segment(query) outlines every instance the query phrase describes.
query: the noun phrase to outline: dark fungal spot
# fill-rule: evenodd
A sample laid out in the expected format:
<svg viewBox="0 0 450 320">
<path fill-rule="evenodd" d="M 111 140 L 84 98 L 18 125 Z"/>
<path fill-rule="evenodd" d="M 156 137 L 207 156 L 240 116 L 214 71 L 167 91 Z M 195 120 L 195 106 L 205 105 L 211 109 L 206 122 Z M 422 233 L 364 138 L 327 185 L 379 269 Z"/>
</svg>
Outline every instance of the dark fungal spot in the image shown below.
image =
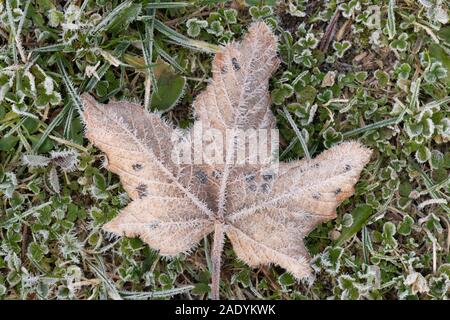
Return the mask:
<svg viewBox="0 0 450 320">
<path fill-rule="evenodd" d="M 341 194 L 340 193 L 342 192 L 341 188 L 338 188 L 334 191 L 335 195 Z"/>
<path fill-rule="evenodd" d="M 159 221 L 155 221 L 155 222 L 150 223 L 146 226 L 150 229 L 155 229 L 159 227 L 160 223 Z"/>
<path fill-rule="evenodd" d="M 227 72 L 228 71 L 226 66 L 223 66 L 221 69 L 221 74 L 226 74 Z"/>
<path fill-rule="evenodd" d="M 273 179 L 273 174 L 269 173 L 270 174 L 263 174 L 263 180 L 265 181 L 269 181 Z"/>
<path fill-rule="evenodd" d="M 316 200 L 319 200 L 321 195 L 319 194 L 321 193 L 316 193 L 312 195 L 312 198 Z"/>
<path fill-rule="evenodd" d="M 318 168 L 320 166 L 319 163 L 315 163 L 313 166 L 314 168 Z"/>
<path fill-rule="evenodd" d="M 248 186 L 249 190 L 253 192 L 255 192 L 257 190 L 257 186 L 254 184 L 252 184 Z"/>
<path fill-rule="evenodd" d="M 132 169 L 135 171 L 139 171 L 143 168 L 142 164 L 137 163 L 132 165 Z"/>
<path fill-rule="evenodd" d="M 218 170 L 214 170 L 212 173 L 212 175 L 215 179 L 219 179 L 222 175 L 222 172 Z"/>
<path fill-rule="evenodd" d="M 244 174 L 244 179 L 245 177 L 246 182 L 250 182 L 254 180 L 256 175 L 252 172 L 248 172 Z"/>
<path fill-rule="evenodd" d="M 344 167 L 344 171 L 346 172 L 350 171 L 352 167 L 348 164 L 347 163 Z"/>
<path fill-rule="evenodd" d="M 234 70 L 236 71 L 240 70 L 240 67 L 241 69 L 239 62 L 238 64 L 238 60 L 234 57 L 231 59 L 232 65 Z"/>
<path fill-rule="evenodd" d="M 206 173 L 200 170 L 194 173 L 195 176 L 201 184 L 206 184 L 208 179 L 208 177 Z"/>
<path fill-rule="evenodd" d="M 53 156 L 52 161 L 55 165 L 60 166 L 64 164 L 65 158 L 64 156 L 60 155 L 54 157 Z"/>
<path fill-rule="evenodd" d="M 139 199 L 143 199 L 142 198 L 147 196 L 148 195 L 147 190 L 147 185 L 143 184 L 139 184 L 136 188 L 136 190 L 138 194 Z"/>
<path fill-rule="evenodd" d="M 261 185 L 261 189 L 263 193 L 268 193 L 270 191 L 270 187 L 268 183 L 264 183 Z"/>
</svg>

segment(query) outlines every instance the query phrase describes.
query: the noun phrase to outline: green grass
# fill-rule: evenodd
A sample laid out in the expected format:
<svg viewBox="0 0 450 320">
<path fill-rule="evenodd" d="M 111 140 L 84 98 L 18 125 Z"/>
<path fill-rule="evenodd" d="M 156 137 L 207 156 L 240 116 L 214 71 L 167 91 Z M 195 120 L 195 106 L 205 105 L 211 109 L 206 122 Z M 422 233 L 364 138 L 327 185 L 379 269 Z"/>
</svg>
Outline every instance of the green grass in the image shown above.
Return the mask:
<svg viewBox="0 0 450 320">
<path fill-rule="evenodd" d="M 129 201 L 117 177 L 101 167 L 102 155 L 84 137 L 80 111 L 83 107 L 79 95 L 87 90 L 102 102 L 124 99 L 138 102 L 150 110 L 160 110 L 181 127 L 187 127 L 192 120 L 191 100 L 204 88 L 211 73 L 211 59 L 218 46 L 240 38 L 252 21 L 263 19 L 276 31 L 283 63 L 271 80 L 273 106 L 282 138 L 281 158 L 285 160 L 313 156 L 344 140 L 357 139 L 374 150 L 374 155 L 357 185 L 355 195 L 338 207 L 338 218 L 315 229 L 306 240 L 316 272 L 314 282 L 296 283 L 291 275 L 276 267 L 250 268 L 238 261 L 228 242 L 223 260 L 221 292 L 223 297 L 236 299 L 447 299 L 450 280 L 449 140 L 450 136 L 450 27 L 448 23 L 449 8 L 441 1 L 396 1 L 365 0 L 357 1 L 287 1 L 276 6 L 273 0 L 220 1 L 212 0 L 178 2 L 83 0 L 76 5 L 56 0 L 32 1 L 4 0 L 0 8 L 0 299 L 138 299 L 181 298 L 204 299 L 208 297 L 210 278 L 210 238 L 205 238 L 191 255 L 167 261 L 138 239 L 124 238 L 109 239 L 100 229 Z M 160 76 L 180 85 L 167 86 Z"/>
</svg>

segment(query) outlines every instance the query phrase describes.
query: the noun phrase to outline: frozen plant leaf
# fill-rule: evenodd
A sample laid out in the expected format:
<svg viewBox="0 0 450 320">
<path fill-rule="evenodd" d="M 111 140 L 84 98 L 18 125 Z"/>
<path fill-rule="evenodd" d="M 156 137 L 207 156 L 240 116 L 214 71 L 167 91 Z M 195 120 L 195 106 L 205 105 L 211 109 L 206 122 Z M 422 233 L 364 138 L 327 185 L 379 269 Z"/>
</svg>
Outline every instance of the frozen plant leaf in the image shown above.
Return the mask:
<svg viewBox="0 0 450 320">
<path fill-rule="evenodd" d="M 123 186 L 133 200 L 118 216 L 104 226 L 105 230 L 119 235 L 138 236 L 162 254 L 171 256 L 190 251 L 205 236 L 214 230 L 214 244 L 212 250 L 212 298 L 219 298 L 220 259 L 226 234 L 229 238 L 238 257 L 251 266 L 276 264 L 284 268 L 298 280 L 311 274 L 308 254 L 302 239 L 318 224 L 334 218 L 336 207 L 344 200 L 351 196 L 362 169 L 369 160 L 371 151 L 356 142 L 346 142 L 332 148 L 313 159 L 279 164 L 276 171 L 265 163 L 237 165 L 232 156 L 239 129 L 269 130 L 275 128 L 274 117 L 270 110 L 268 80 L 278 66 L 276 37 L 265 23 L 254 23 L 242 42 L 229 44 L 217 53 L 213 63 L 213 79 L 204 92 L 199 95 L 194 103 L 197 120 L 188 133 L 175 129 L 158 115 L 144 110 L 141 106 L 126 102 L 113 102 L 106 105 L 99 104 L 88 94 L 83 95 L 87 138 L 107 154 L 108 161 L 107 168 L 120 176 Z M 170 156 L 177 140 L 192 146 L 193 132 L 197 125 L 231 135 L 224 146 L 225 154 L 218 163 L 180 164 Z"/>
<path fill-rule="evenodd" d="M 72 148 L 71 150 L 57 151 L 52 151 L 49 157 L 39 155 L 29 154 L 24 154 L 22 157 L 22 164 L 32 167 L 43 167 L 47 166 L 51 164 L 57 166 L 63 171 L 68 172 L 73 171 L 76 167 L 78 163 L 78 152 Z"/>
<path fill-rule="evenodd" d="M 144 241 L 164 255 L 173 255 L 190 250 L 206 234 L 212 230 L 213 223 L 212 219 L 213 213 L 201 197 L 201 190 L 196 190 L 194 169 L 188 166 L 177 166 L 171 159 L 172 144 L 171 137 L 174 129 L 155 114 L 147 113 L 140 105 L 124 102 L 111 103 L 105 106 L 99 104 L 87 95 L 83 95 L 85 107 L 84 112 L 88 139 L 105 152 L 108 158 L 107 168 L 120 176 L 124 187 L 133 201 L 113 220 L 104 226 L 105 230 L 121 235 L 141 237 Z"/>
<path fill-rule="evenodd" d="M 68 172 L 74 171 L 75 170 L 77 165 L 78 165 L 78 152 L 73 149 L 69 149 L 71 150 L 57 151 L 52 151 L 51 154 L 51 163 L 58 167 L 63 171 Z"/>
<path fill-rule="evenodd" d="M 48 181 L 50 185 L 55 193 L 59 194 L 61 190 L 56 168 L 54 167 L 52 167 L 48 175 Z"/>
<path fill-rule="evenodd" d="M 235 128 L 270 128 L 275 126 L 274 117 L 270 109 L 270 98 L 268 90 L 268 81 L 271 75 L 278 67 L 277 49 L 276 38 L 267 26 L 261 22 L 253 25 L 241 43 L 231 43 L 216 54 L 212 67 L 213 81 L 196 99 L 194 103 L 195 112 L 204 126 L 224 131 Z"/>
<path fill-rule="evenodd" d="M 155 109 L 166 112 L 172 109 L 176 105 L 183 95 L 186 82 L 186 78 L 174 72 L 173 67 L 159 58 L 158 58 L 153 69 L 154 74 L 157 81 L 156 88 L 152 93 L 151 104 L 152 109 Z"/>
<path fill-rule="evenodd" d="M 51 161 L 51 159 L 47 157 L 39 155 L 28 154 L 24 154 L 22 157 L 22 163 L 25 165 L 32 167 L 43 167 L 48 165 Z"/>
<path fill-rule="evenodd" d="M 238 257 L 251 266 L 273 263 L 280 265 L 299 279 L 308 275 L 311 271 L 308 254 L 304 248 L 303 239 L 316 225 L 336 217 L 335 209 L 338 205 L 353 194 L 355 184 L 364 165 L 369 161 L 370 151 L 355 142 L 347 142 L 324 152 L 314 159 L 309 161 L 305 160 L 288 163 L 280 163 L 278 173 L 268 178 L 264 172 L 255 171 L 255 177 L 251 183 L 240 177 L 237 183 L 230 184 L 229 195 L 227 199 L 230 225 L 227 230 L 227 234 Z M 258 192 L 252 192 L 249 185 L 256 184 Z"/>
</svg>

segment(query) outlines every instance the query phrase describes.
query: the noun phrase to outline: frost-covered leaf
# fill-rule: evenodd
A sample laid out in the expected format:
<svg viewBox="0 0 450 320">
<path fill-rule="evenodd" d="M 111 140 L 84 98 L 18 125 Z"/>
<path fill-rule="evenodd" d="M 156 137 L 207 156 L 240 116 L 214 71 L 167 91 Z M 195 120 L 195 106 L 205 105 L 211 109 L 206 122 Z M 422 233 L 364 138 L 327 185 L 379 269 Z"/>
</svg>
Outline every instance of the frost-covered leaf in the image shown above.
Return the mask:
<svg viewBox="0 0 450 320">
<path fill-rule="evenodd" d="M 352 224 L 348 226 L 345 225 L 339 238 L 336 243 L 336 245 L 341 245 L 345 241 L 361 230 L 373 212 L 373 209 L 368 205 L 364 205 L 357 207 L 353 210 L 351 215 L 352 219 Z"/>
<path fill-rule="evenodd" d="M 212 250 L 213 274 L 213 297 L 218 298 L 217 278 L 225 233 L 230 240 L 238 258 L 253 267 L 270 264 L 278 264 L 299 280 L 311 274 L 309 256 L 302 239 L 318 224 L 336 217 L 336 207 L 354 193 L 354 187 L 364 166 L 369 160 L 372 151 L 355 142 L 345 142 L 326 151 L 314 159 L 280 163 L 277 171 L 262 164 L 236 165 L 230 154 L 237 140 L 236 129 L 272 129 L 276 125 L 270 106 L 268 80 L 278 65 L 276 38 L 266 24 L 260 22 L 252 25 L 242 42 L 229 44 L 216 54 L 212 67 L 213 79 L 204 92 L 197 97 L 194 103 L 197 121 L 188 133 L 180 131 L 156 114 L 148 112 L 138 105 L 127 102 L 113 102 L 106 105 L 99 104 L 90 95 L 83 95 L 86 136 L 108 156 L 107 169 L 118 174 L 132 201 L 119 215 L 103 227 L 106 231 L 131 237 L 137 236 L 164 255 L 172 256 L 192 250 L 199 241 L 214 230 L 214 245 Z M 171 156 L 176 143 L 181 141 L 190 147 L 195 125 L 232 135 L 224 147 L 226 155 L 222 164 L 180 164 Z"/>
<path fill-rule="evenodd" d="M 60 192 L 60 185 L 58 177 L 56 168 L 55 167 L 51 167 L 51 168 L 48 175 L 48 181 L 51 187 L 54 192 L 59 194 Z"/>
<path fill-rule="evenodd" d="M 413 271 L 407 276 L 407 277 L 404 282 L 404 284 L 411 287 L 411 290 L 413 294 L 420 293 L 424 293 L 429 291 L 429 288 L 426 280 L 420 273 Z"/>
<path fill-rule="evenodd" d="M 440 61 L 431 64 L 430 68 L 426 72 L 424 77 L 427 82 L 432 83 L 436 82 L 438 80 L 446 77 L 447 75 L 447 69 L 445 68 L 444 67 Z"/>
<path fill-rule="evenodd" d="M 422 145 L 422 146 L 419 147 L 415 154 L 415 156 L 416 160 L 420 163 L 423 163 L 429 160 L 431 156 L 431 152 L 430 151 L 427 147 Z"/>
<path fill-rule="evenodd" d="M 53 151 L 50 153 L 51 157 L 51 161 L 52 163 L 63 171 L 68 172 L 75 170 L 76 167 L 78 163 L 78 152 L 74 149 L 70 149 L 72 150 L 58 151 Z"/>
<path fill-rule="evenodd" d="M 392 48 L 402 52 L 407 50 L 409 44 L 407 40 L 409 38 L 407 33 L 403 33 L 395 39 L 390 43 L 390 45 Z"/>
<path fill-rule="evenodd" d="M 414 221 L 409 215 L 405 215 L 407 216 L 404 216 L 403 221 L 399 224 L 398 229 L 398 233 L 405 236 L 410 234 L 412 230 L 412 226 L 414 222 Z"/>
<path fill-rule="evenodd" d="M 0 138 L 0 151 L 8 151 L 12 149 L 16 145 L 19 140 L 19 138 L 15 136 L 10 135 L 8 136 L 7 136 Z"/>
<path fill-rule="evenodd" d="M 349 50 L 351 46 L 351 44 L 349 41 L 345 40 L 341 42 L 335 42 L 333 43 L 333 47 L 335 50 L 335 54 L 338 58 L 342 58 L 347 50 Z"/>
<path fill-rule="evenodd" d="M 22 157 L 22 163 L 25 165 L 32 167 L 42 167 L 46 166 L 50 163 L 51 159 L 47 157 L 39 155 L 25 154 Z"/>
<path fill-rule="evenodd" d="M 336 132 L 334 128 L 330 127 L 323 132 L 324 143 L 325 147 L 330 148 L 330 147 L 339 143 L 342 142 L 343 138 L 342 133 L 338 132 Z"/>
<path fill-rule="evenodd" d="M 0 190 L 4 195 L 6 198 L 10 198 L 13 196 L 13 192 L 14 192 L 18 185 L 16 175 L 12 172 L 5 172 L 2 178 L 0 175 Z"/>
<path fill-rule="evenodd" d="M 204 20 L 200 20 L 196 18 L 192 18 L 188 20 L 187 20 L 186 24 L 187 28 L 187 34 L 191 37 L 197 37 L 200 33 L 200 31 L 208 26 L 208 22 Z"/>
<path fill-rule="evenodd" d="M 394 250 L 397 246 L 398 245 L 397 241 L 394 236 L 396 233 L 396 227 L 393 223 L 388 221 L 383 225 L 382 242 L 382 243 L 388 251 Z"/>
<path fill-rule="evenodd" d="M 208 219 L 212 214 L 205 202 L 193 193 L 195 176 L 190 167 L 178 167 L 171 159 L 172 144 L 170 139 L 174 129 L 157 115 L 145 112 L 139 105 L 125 102 L 111 103 L 106 106 L 100 105 L 89 96 L 84 95 L 85 117 L 87 128 L 87 136 L 94 144 L 105 152 L 108 158 L 107 168 L 120 175 L 123 186 L 133 200 L 115 219 L 104 226 L 105 230 L 119 234 L 124 234 L 131 237 L 139 235 L 146 242 L 162 254 L 174 255 L 189 249 L 212 230 L 212 222 Z"/>
<path fill-rule="evenodd" d="M 186 82 L 186 78 L 176 73 L 174 69 L 168 64 L 158 57 L 153 71 L 157 81 L 155 90 L 153 90 L 151 103 L 152 109 L 156 109 L 164 112 L 168 111 L 175 106 L 184 93 L 184 89 Z"/>
</svg>

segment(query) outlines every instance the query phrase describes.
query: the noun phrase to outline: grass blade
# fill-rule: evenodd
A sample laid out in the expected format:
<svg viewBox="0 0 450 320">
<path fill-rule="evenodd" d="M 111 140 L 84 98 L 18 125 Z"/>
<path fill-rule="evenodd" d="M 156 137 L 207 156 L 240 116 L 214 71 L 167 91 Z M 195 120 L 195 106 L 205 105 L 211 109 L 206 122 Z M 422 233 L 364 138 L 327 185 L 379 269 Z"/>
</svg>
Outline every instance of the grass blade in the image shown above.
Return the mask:
<svg viewBox="0 0 450 320">
<path fill-rule="evenodd" d="M 173 9 L 182 8 L 190 6 L 192 6 L 193 5 L 187 2 L 160 2 L 158 3 L 148 3 L 143 5 L 143 9 Z"/>
<path fill-rule="evenodd" d="M 156 291 L 148 292 L 138 292 L 120 291 L 120 293 L 123 299 L 128 300 L 139 300 L 155 298 L 165 298 L 184 293 L 189 291 L 193 289 L 195 287 L 192 285 L 182 287 L 165 290 Z"/>
<path fill-rule="evenodd" d="M 154 46 L 156 51 L 158 54 L 159 55 L 181 73 L 187 73 L 187 71 L 171 56 L 159 46 L 158 46 L 156 42 L 154 42 Z"/>
<path fill-rule="evenodd" d="M 296 134 L 300 142 L 305 155 L 307 159 L 311 159 L 311 155 L 310 154 L 305 140 L 302 134 L 295 123 L 286 107 L 283 107 L 283 110 L 286 117 L 292 128 Z"/>
<path fill-rule="evenodd" d="M 103 29 L 107 28 L 114 20 L 115 17 L 117 16 L 124 10 L 131 6 L 133 2 L 131 0 L 127 0 L 119 5 L 115 8 L 98 24 L 91 30 L 91 34 L 94 35 Z"/>
<path fill-rule="evenodd" d="M 77 91 L 74 87 L 67 73 L 63 63 L 62 59 L 59 55 L 56 60 L 58 67 L 63 79 L 63 81 L 65 85 L 70 98 L 71 98 L 73 105 L 78 109 L 80 116 L 82 116 L 83 104 L 79 95 Z"/>
<path fill-rule="evenodd" d="M 380 128 L 398 123 L 398 117 L 394 118 L 387 119 L 370 124 L 363 127 L 348 131 L 343 133 L 343 137 L 346 138 L 363 133 L 367 131 Z"/>
<path fill-rule="evenodd" d="M 387 26 L 388 34 L 389 39 L 391 40 L 395 37 L 396 33 L 396 27 L 395 16 L 394 12 L 395 0 L 389 0 L 388 7 L 388 22 Z"/>
<path fill-rule="evenodd" d="M 143 55 L 145 63 L 146 71 L 145 88 L 144 103 L 144 107 L 149 111 L 151 107 L 151 89 L 153 83 L 153 90 L 157 90 L 156 79 L 154 74 L 152 64 L 153 66 L 152 58 L 153 54 L 154 34 L 154 26 L 155 16 L 156 10 L 152 9 L 151 8 L 150 13 L 151 19 L 144 21 L 145 27 L 145 37 L 141 40 L 142 46 Z"/>
<path fill-rule="evenodd" d="M 73 109 L 72 103 L 68 102 L 64 107 L 61 112 L 57 115 L 47 127 L 38 141 L 33 148 L 33 151 L 36 152 L 41 146 L 52 132 L 60 123 L 64 118 L 67 114 L 72 107 Z"/>
<path fill-rule="evenodd" d="M 170 28 L 160 21 L 155 18 L 154 24 L 155 28 L 160 32 L 166 36 L 177 44 L 191 49 L 198 50 L 210 53 L 214 53 L 218 51 L 219 47 L 215 45 L 202 41 L 196 40 L 191 39 L 185 36 Z"/>
</svg>

